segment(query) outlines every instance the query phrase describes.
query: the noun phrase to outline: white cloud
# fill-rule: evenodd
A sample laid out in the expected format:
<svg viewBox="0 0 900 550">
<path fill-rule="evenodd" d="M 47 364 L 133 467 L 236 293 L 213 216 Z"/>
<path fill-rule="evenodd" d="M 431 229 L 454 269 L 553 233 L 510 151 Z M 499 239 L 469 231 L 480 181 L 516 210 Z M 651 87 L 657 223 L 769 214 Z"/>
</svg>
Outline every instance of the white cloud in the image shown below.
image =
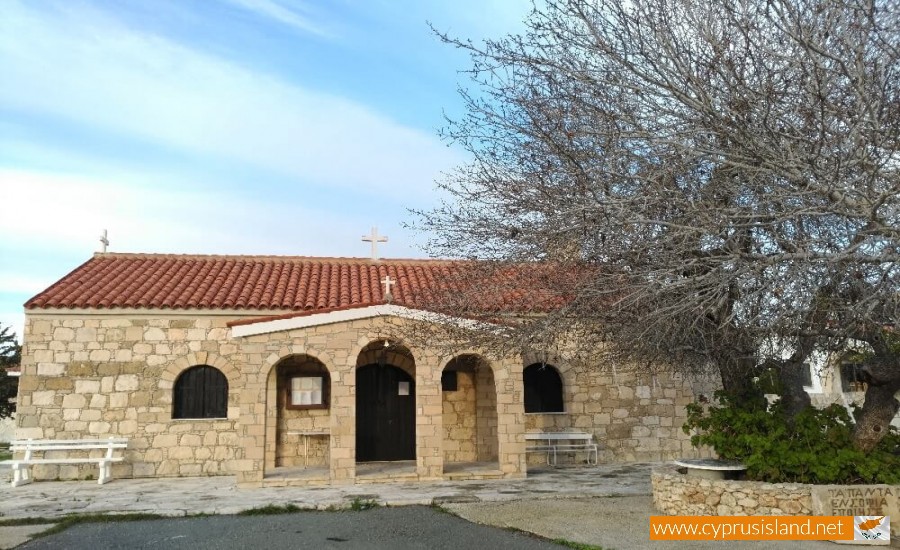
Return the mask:
<svg viewBox="0 0 900 550">
<path fill-rule="evenodd" d="M 0 292 L 34 294 L 36 294 L 44 289 L 47 285 L 32 277 L 17 273 L 7 272 L 10 266 L 2 266 L 0 273 Z"/>
<path fill-rule="evenodd" d="M 302 183 L 414 200 L 428 195 L 439 172 L 461 162 L 461 156 L 430 134 L 398 124 L 363 105 L 342 98 L 310 91 L 286 81 L 191 49 L 158 36 L 137 32 L 98 13 L 42 11 L 30 10 L 15 2 L 4 5 L 0 26 L 0 55 L 5 81 L 16 84 L 0 87 L 0 102 L 5 108 L 52 115 L 90 126 L 147 139 L 191 153 L 229 158 L 298 178 Z"/>
<path fill-rule="evenodd" d="M 163 189 L 153 184 L 164 176 L 155 173 L 138 176 L 114 173 L 104 176 L 75 176 L 54 173 L 0 168 L 0 188 L 4 189 L 5 213 L 0 219 L 0 234 L 14 235 L 31 250 L 56 251 L 84 251 L 84 258 L 99 247 L 99 234 L 104 227 L 110 230 L 111 251 L 186 253 L 251 253 L 255 254 L 360 255 L 367 250 L 359 238 L 371 222 L 310 204 L 305 205 L 271 196 L 250 198 L 207 189 L 173 188 Z M 0 292 L 18 290 L 27 275 L 5 269 L 0 274 Z M 400 239 L 395 251 L 408 244 Z"/>
<path fill-rule="evenodd" d="M 311 33 L 322 36 L 329 36 L 330 34 L 322 24 L 317 22 L 311 17 L 303 15 L 281 4 L 274 0 L 226 0 L 227 2 L 256 13 L 264 17 L 270 18 L 302 31 Z"/>
<path fill-rule="evenodd" d="M 168 253 L 310 255 L 315 256 L 366 256 L 369 244 L 360 241 L 370 224 L 385 220 L 384 213 L 374 212 L 372 217 L 362 218 L 316 204 L 287 201 L 277 194 L 262 194 L 251 197 L 209 187 L 183 185 L 175 175 L 162 173 L 132 174 L 107 165 L 92 175 L 76 175 L 21 169 L 0 169 L 0 187 L 4 201 L 4 215 L 0 217 L 0 234 L 12 236 L 4 241 L 0 254 L 8 255 L 0 264 L 0 324 L 11 324 L 21 336 L 23 318 L 20 305 L 100 250 L 99 236 L 103 228 L 109 229 L 110 251 Z M 381 233 L 390 235 L 390 243 L 381 249 L 385 257 L 406 257 L 419 255 L 413 250 L 411 236 L 401 231 L 397 224 L 385 223 L 380 226 Z M 333 202 L 345 203 L 349 200 L 337 192 Z M 164 189 L 155 184 L 167 180 L 171 185 Z"/>
<path fill-rule="evenodd" d="M 394 0 L 368 0 L 364 5 L 373 12 L 379 14 L 388 14 L 394 20 L 402 18 L 417 26 L 421 25 L 422 32 L 428 32 L 423 23 L 427 21 L 440 30 L 449 32 L 450 36 L 462 39 L 482 40 L 499 38 L 504 35 L 523 31 L 525 27 L 523 21 L 531 11 L 532 2 L 525 0 L 455 0 L 451 2 L 444 0 L 413 0 L 406 2 Z M 544 3 L 538 0 L 539 5 Z"/>
<path fill-rule="evenodd" d="M 451 3 L 438 2 L 430 6 L 434 9 L 433 16 L 429 16 L 438 29 L 445 28 L 451 26 L 459 32 L 466 33 L 458 38 L 486 39 L 496 39 L 508 33 L 521 32 L 525 27 L 523 23 L 525 17 L 531 12 L 531 2 L 523 0 L 458 0 Z"/>
</svg>

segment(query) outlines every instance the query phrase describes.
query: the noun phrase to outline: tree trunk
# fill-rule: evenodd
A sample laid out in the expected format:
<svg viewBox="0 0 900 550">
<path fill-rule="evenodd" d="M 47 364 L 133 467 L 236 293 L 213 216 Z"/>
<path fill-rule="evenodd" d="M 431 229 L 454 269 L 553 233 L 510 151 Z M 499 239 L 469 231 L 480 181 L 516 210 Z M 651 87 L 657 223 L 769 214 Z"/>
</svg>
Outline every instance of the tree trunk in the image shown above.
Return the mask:
<svg viewBox="0 0 900 550">
<path fill-rule="evenodd" d="M 888 433 L 890 424 L 900 408 L 900 402 L 895 398 L 895 394 L 900 390 L 900 368 L 883 360 L 877 360 L 863 368 L 863 376 L 868 386 L 866 391 L 864 404 L 856 418 L 856 425 L 853 435 L 853 442 L 855 447 L 865 452 L 869 452 L 876 447 L 883 437 Z"/>
<path fill-rule="evenodd" d="M 809 395 L 804 388 L 804 380 L 802 369 L 809 368 L 801 362 L 790 360 L 779 363 L 778 370 L 782 391 L 781 400 L 785 407 L 785 411 L 789 420 L 793 420 L 797 414 L 811 405 L 811 401 Z"/>
<path fill-rule="evenodd" d="M 724 391 L 731 396 L 735 404 L 741 405 L 749 407 L 759 405 L 762 396 L 753 381 L 753 377 L 755 373 L 754 363 L 747 361 L 733 361 L 719 366 L 720 375 Z"/>
</svg>

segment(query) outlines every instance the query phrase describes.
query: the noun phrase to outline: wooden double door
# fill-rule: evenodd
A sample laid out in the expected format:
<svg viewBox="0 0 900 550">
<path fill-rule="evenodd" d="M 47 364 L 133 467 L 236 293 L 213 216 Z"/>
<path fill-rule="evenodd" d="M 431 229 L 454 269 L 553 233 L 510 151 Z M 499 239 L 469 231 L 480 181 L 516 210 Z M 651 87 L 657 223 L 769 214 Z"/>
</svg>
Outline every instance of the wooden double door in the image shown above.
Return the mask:
<svg viewBox="0 0 900 550">
<path fill-rule="evenodd" d="M 357 368 L 356 376 L 356 461 L 361 462 L 415 460 L 415 386 L 413 378 L 402 369 L 389 365 L 372 364 Z"/>
</svg>

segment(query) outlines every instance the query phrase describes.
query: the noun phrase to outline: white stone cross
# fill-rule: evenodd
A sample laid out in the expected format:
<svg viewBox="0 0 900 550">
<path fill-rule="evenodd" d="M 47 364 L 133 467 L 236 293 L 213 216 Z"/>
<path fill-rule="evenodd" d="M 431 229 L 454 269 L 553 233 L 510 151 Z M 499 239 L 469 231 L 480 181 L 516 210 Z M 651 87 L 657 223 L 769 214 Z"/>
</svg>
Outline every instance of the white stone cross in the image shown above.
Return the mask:
<svg viewBox="0 0 900 550">
<path fill-rule="evenodd" d="M 102 234 L 99 239 L 102 245 L 102 249 L 101 252 L 106 253 L 109 243 L 107 231 L 108 230 L 104 229 Z"/>
<path fill-rule="evenodd" d="M 385 288 L 384 299 L 390 303 L 392 299 L 391 287 L 397 282 L 393 280 L 387 274 L 381 281 Z"/>
<path fill-rule="evenodd" d="M 377 227 L 372 227 L 371 236 L 362 236 L 362 241 L 369 242 L 371 243 L 371 258 L 373 261 L 378 260 L 378 251 L 377 247 L 379 242 L 388 242 L 388 237 L 378 235 Z"/>
</svg>

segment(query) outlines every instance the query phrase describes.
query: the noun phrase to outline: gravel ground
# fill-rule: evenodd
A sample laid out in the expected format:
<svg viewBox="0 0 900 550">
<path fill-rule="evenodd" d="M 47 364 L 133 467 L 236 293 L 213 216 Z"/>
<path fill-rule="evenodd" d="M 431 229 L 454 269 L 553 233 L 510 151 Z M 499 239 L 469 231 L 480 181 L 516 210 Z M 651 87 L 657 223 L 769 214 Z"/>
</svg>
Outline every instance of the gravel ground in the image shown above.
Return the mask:
<svg viewBox="0 0 900 550">
<path fill-rule="evenodd" d="M 572 541 L 600 546 L 605 549 L 622 550 L 647 550 L 671 548 L 681 550 L 721 550 L 726 547 L 759 550 L 776 549 L 795 550 L 834 550 L 841 548 L 833 543 L 823 541 L 649 541 L 649 520 L 651 515 L 659 515 L 652 507 L 652 496 L 628 496 L 626 497 L 503 502 L 497 503 L 446 504 L 445 508 L 461 517 L 477 523 L 525 530 L 551 539 L 562 538 Z"/>
<path fill-rule="evenodd" d="M 451 514 L 420 506 L 378 508 L 362 512 L 307 512 L 269 516 L 221 516 L 77 525 L 59 534 L 32 541 L 17 548 L 30 549 L 85 548 L 100 549 L 163 548 L 201 550 L 207 549 L 290 548 L 335 548 L 446 549 L 473 548 L 546 549 L 561 548 L 550 540 L 562 539 L 601 547 L 606 550 L 676 549 L 681 550 L 720 550 L 724 548 L 806 550 L 837 550 L 835 543 L 817 541 L 649 541 L 649 517 L 655 514 L 649 496 L 577 499 L 551 499 L 482 503 L 448 503 L 443 505 Z M 510 528 L 536 534 L 543 538 L 533 537 Z"/>
</svg>

